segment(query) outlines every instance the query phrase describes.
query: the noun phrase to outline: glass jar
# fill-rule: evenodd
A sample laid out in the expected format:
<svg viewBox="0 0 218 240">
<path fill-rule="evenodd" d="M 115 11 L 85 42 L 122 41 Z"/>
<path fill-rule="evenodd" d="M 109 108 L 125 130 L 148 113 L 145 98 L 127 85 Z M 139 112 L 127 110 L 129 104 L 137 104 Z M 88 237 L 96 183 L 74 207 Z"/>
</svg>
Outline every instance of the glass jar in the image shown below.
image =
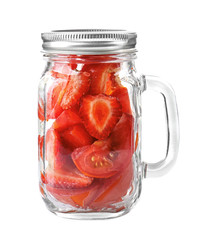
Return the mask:
<svg viewBox="0 0 218 240">
<path fill-rule="evenodd" d="M 162 175 L 167 172 L 176 160 L 178 150 L 179 138 L 178 117 L 175 97 L 171 87 L 155 78 L 144 76 L 137 77 L 134 61 L 136 57 L 136 33 L 120 30 L 66 30 L 42 33 L 44 58 L 46 62 L 46 66 L 41 78 L 39 85 L 38 113 L 39 127 L 38 143 L 39 147 L 39 163 L 40 191 L 43 199 L 48 209 L 55 214 L 69 218 L 84 219 L 101 219 L 117 217 L 129 212 L 139 197 L 143 178 Z M 165 159 L 154 164 L 146 163 L 141 161 L 141 93 L 148 88 L 163 94 L 166 110 L 168 133 L 168 143 Z"/>
</svg>

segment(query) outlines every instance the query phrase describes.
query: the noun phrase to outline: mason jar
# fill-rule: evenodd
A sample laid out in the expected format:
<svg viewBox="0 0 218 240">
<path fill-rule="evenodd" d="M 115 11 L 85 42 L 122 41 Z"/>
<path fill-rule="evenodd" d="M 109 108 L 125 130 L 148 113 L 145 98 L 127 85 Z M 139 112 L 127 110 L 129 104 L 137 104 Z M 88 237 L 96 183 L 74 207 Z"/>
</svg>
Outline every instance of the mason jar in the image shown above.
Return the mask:
<svg viewBox="0 0 218 240">
<path fill-rule="evenodd" d="M 38 139 L 39 152 L 38 156 L 39 170 L 39 186 L 42 197 L 48 209 L 57 215 L 76 219 L 104 219 L 116 217 L 128 213 L 139 198 L 141 191 L 143 178 L 163 175 L 169 170 L 175 161 L 178 153 L 179 137 L 178 116 L 175 96 L 171 87 L 155 78 L 137 74 L 135 65 L 136 53 L 136 33 L 122 30 L 96 30 L 64 30 L 42 33 L 43 45 L 43 56 L 46 63 L 39 85 L 38 110 L 38 122 L 39 126 Z M 141 161 L 141 148 L 143 144 L 141 136 L 141 93 L 148 89 L 156 91 L 163 95 L 166 113 L 167 127 L 168 136 L 167 141 L 166 157 L 162 160 L 153 164 Z"/>
</svg>

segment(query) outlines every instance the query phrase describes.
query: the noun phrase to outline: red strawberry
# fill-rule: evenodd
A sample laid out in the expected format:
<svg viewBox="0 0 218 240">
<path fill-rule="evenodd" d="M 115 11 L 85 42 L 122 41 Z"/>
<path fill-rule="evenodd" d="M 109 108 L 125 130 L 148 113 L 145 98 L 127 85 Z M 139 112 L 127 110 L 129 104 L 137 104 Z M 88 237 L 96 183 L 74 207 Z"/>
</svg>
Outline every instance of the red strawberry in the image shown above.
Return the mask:
<svg viewBox="0 0 218 240">
<path fill-rule="evenodd" d="M 126 87 L 118 87 L 113 91 L 112 92 L 110 95 L 114 97 L 118 97 L 117 98 L 120 102 L 122 106 L 122 112 L 125 113 L 132 114 L 130 103 L 130 101 L 128 91 Z"/>
<path fill-rule="evenodd" d="M 122 114 L 121 110 L 121 106 L 118 100 L 114 97 L 107 96 L 103 94 L 98 94 L 100 95 L 94 96 L 88 95 L 83 98 L 80 110 L 80 116 L 82 117 L 84 125 L 89 133 L 89 134 L 98 139 L 104 139 L 109 136 L 109 135 L 116 124 L 119 120 Z"/>
<path fill-rule="evenodd" d="M 90 85 L 90 74 L 86 72 L 82 73 L 73 75 L 70 75 L 69 78 L 68 82 L 63 92 L 63 95 L 61 100 L 61 104 L 60 104 L 63 109 L 68 109 L 75 105 L 79 99 L 81 97 L 85 94 L 86 94 L 89 89 Z"/>
<path fill-rule="evenodd" d="M 60 105 L 60 102 L 62 98 L 63 92 L 67 84 L 67 80 L 56 80 L 58 81 L 54 81 L 48 90 L 47 97 L 47 105 L 46 110 L 47 118 L 45 119 L 52 119 L 56 118 L 61 114 L 63 110 Z"/>
<path fill-rule="evenodd" d="M 112 78 L 118 69 L 119 65 L 119 63 L 100 63 L 96 64 L 85 64 L 82 69 L 83 72 L 87 72 L 90 73 L 91 80 L 91 84 L 89 92 L 90 95 L 96 95 L 102 93 L 106 93 L 107 90 L 108 92 L 108 83 L 110 86 L 110 82 Z"/>
<path fill-rule="evenodd" d="M 46 137 L 45 152 L 46 160 L 48 161 L 50 169 L 59 169 L 63 167 L 70 158 L 69 154 L 70 152 L 70 151 L 64 148 L 60 140 L 60 138 L 56 130 L 52 129 L 49 129 L 47 132 Z"/>
<path fill-rule="evenodd" d="M 68 109 L 69 110 L 64 110 L 60 115 L 55 121 L 52 126 L 55 129 L 59 131 L 61 131 L 65 130 L 70 127 L 71 127 L 76 124 L 82 123 L 81 118 L 80 120 L 79 114 L 76 110 Z"/>
<path fill-rule="evenodd" d="M 134 150 L 134 119 L 132 115 L 126 114 L 124 113 L 117 124 L 116 125 L 111 134 L 109 138 L 113 150 L 131 150 L 131 154 L 133 154 Z"/>
<path fill-rule="evenodd" d="M 93 178 L 88 177 L 82 174 L 75 166 L 72 161 L 70 162 L 68 162 L 67 165 L 64 166 L 60 169 L 55 169 L 57 170 L 51 169 L 49 166 L 46 170 L 45 177 L 45 183 L 53 187 L 58 188 L 63 188 L 67 189 L 76 188 L 80 188 L 85 187 L 91 184 L 93 180 Z"/>
<path fill-rule="evenodd" d="M 115 73 L 111 73 L 110 75 L 110 79 L 106 82 L 106 86 L 105 93 L 107 95 L 111 95 L 112 92 L 118 88 L 122 87 L 122 85 L 118 76 L 115 76 Z"/>
<path fill-rule="evenodd" d="M 72 63 L 71 65 L 71 63 L 67 63 L 55 62 L 51 72 L 52 76 L 56 78 L 68 79 L 69 75 L 71 75 L 73 69 L 74 71 L 77 67 L 77 65 Z"/>
<path fill-rule="evenodd" d="M 60 133 L 63 144 L 70 149 L 73 150 L 76 148 L 88 145 L 91 145 L 94 141 L 93 137 L 91 137 L 82 124 L 77 124 Z"/>
</svg>

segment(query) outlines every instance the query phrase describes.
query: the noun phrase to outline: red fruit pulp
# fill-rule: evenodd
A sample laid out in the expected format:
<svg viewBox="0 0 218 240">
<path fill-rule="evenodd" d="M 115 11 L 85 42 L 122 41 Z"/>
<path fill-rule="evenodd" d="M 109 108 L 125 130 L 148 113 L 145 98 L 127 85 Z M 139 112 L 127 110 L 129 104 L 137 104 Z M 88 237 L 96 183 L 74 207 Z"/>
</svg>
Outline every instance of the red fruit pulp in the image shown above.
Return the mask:
<svg viewBox="0 0 218 240">
<path fill-rule="evenodd" d="M 63 131 L 76 124 L 82 123 L 80 116 L 79 118 L 79 114 L 76 110 L 68 109 L 69 110 L 64 110 L 55 121 L 52 126 L 52 127 L 60 132 L 61 131 Z"/>
<path fill-rule="evenodd" d="M 80 111 L 80 115 L 87 130 L 92 136 L 98 139 L 104 139 L 109 136 L 109 135 L 116 124 L 119 120 L 122 114 L 121 110 L 121 106 L 119 102 L 116 98 L 104 95 L 105 94 L 100 94 L 96 96 L 86 95 L 82 100 Z"/>
<path fill-rule="evenodd" d="M 89 134 L 86 130 L 84 126 L 81 124 L 77 124 L 60 133 L 61 138 L 63 145 L 64 145 L 73 151 L 74 149 L 88 145 L 92 144 L 94 142 L 94 138 L 91 136 Z"/>
<path fill-rule="evenodd" d="M 119 63 L 97 63 L 93 64 L 85 64 L 82 69 L 83 72 L 88 72 L 90 75 L 91 79 L 91 83 L 89 93 L 91 95 L 95 95 L 103 93 L 105 93 L 110 90 L 108 90 L 108 86 L 113 85 L 115 85 L 116 84 L 113 77 L 116 72 L 118 71 L 119 67 Z M 113 84 L 112 83 L 113 80 Z"/>
</svg>

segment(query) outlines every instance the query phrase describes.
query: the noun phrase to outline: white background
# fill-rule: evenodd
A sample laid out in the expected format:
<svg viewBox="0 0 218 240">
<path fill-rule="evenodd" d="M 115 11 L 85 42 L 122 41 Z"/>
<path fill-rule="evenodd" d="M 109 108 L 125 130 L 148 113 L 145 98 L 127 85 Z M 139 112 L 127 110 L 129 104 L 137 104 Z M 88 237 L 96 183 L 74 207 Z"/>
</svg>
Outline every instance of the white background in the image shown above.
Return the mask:
<svg viewBox="0 0 218 240">
<path fill-rule="evenodd" d="M 0 90 L 1 161 L 0 182 L 1 186 L 0 199 L 1 207 L 0 214 L 1 222 L 0 239 L 85 239 L 144 239 L 150 240 L 201 239 L 218 239 L 217 225 L 218 221 L 218 114 L 218 34 L 218 8 L 216 0 L 182 0 L 147 0 L 143 1 L 113 0 L 104 1 L 100 0 L 67 1 L 45 0 L 31 1 L 23 0 L 15 1 L 1 1 L 0 12 L 0 48 Z M 132 211 L 125 216 L 116 219 L 103 221 L 78 221 L 59 218 L 49 212 L 41 199 L 38 188 L 37 162 L 37 86 L 42 70 L 41 42 L 40 33 L 48 30 L 68 28 L 113 28 L 130 30 L 138 32 L 138 59 L 136 63 L 138 72 L 158 75 L 172 84 L 176 93 L 180 116 L 181 138 L 180 150 L 177 163 L 170 173 L 161 178 L 144 180 L 142 193 L 139 201 Z M 155 161 L 161 158 L 164 153 L 164 139 L 162 99 L 158 95 L 144 92 L 143 103 L 143 160 L 150 161 Z"/>
</svg>

